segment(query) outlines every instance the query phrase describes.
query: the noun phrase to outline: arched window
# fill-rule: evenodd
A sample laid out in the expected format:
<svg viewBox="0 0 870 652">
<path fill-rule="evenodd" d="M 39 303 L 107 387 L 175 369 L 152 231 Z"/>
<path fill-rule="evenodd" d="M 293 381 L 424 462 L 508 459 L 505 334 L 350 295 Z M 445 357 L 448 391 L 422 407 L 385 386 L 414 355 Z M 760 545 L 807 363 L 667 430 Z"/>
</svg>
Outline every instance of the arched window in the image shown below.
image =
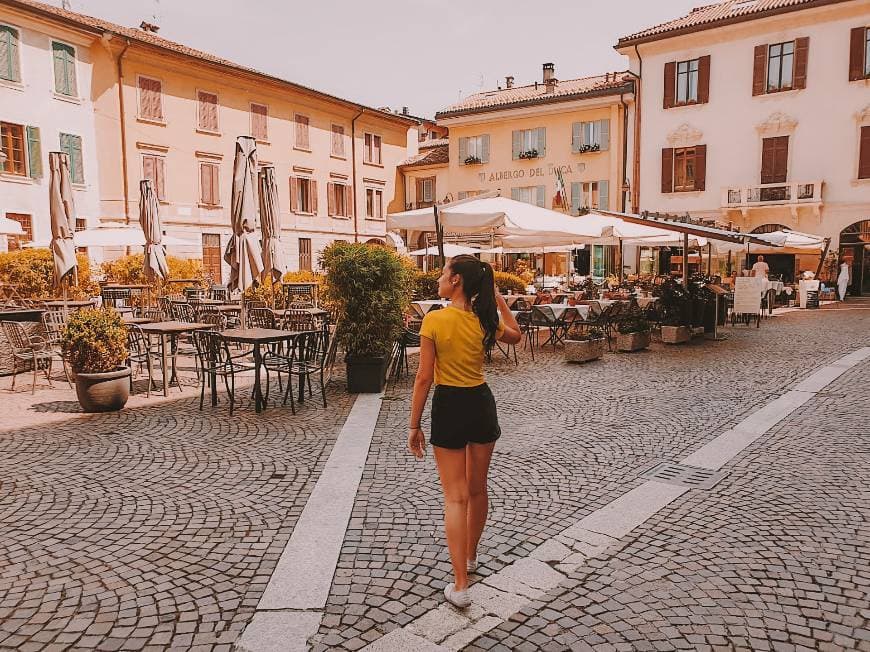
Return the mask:
<svg viewBox="0 0 870 652">
<path fill-rule="evenodd" d="M 753 234 L 763 234 L 775 232 L 775 231 L 788 230 L 787 226 L 779 224 L 765 224 L 757 227 L 750 232 Z"/>
<path fill-rule="evenodd" d="M 861 244 L 870 242 L 870 220 L 865 220 L 855 223 L 843 229 L 840 235 L 840 244 Z"/>
</svg>

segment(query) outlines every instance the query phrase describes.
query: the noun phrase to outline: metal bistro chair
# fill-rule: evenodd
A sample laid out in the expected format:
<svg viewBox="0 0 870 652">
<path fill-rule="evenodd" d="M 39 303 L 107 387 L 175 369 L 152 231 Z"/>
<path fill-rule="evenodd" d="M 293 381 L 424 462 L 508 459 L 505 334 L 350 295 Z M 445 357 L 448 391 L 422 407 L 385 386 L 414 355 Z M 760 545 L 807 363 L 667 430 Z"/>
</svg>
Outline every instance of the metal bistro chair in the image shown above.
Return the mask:
<svg viewBox="0 0 870 652">
<path fill-rule="evenodd" d="M 405 328 L 394 345 L 389 376 L 393 378 L 394 384 L 402 376 L 404 368 L 404 373 L 409 373 L 409 366 L 407 349 L 410 347 L 418 347 L 421 345 L 419 333 Z"/>
<path fill-rule="evenodd" d="M 311 331 L 318 330 L 313 315 L 306 310 L 301 310 L 287 309 L 284 314 L 282 326 L 284 330 L 299 331 Z"/>
<path fill-rule="evenodd" d="M 17 322 L 1 321 L 4 333 L 12 349 L 12 357 L 13 371 L 11 388 L 14 392 L 17 374 L 21 371 L 25 371 L 31 368 L 33 372 L 32 393 L 35 394 L 36 383 L 38 371 L 43 371 L 50 387 L 53 387 L 50 375 L 54 353 L 50 350 L 47 340 L 39 336 L 28 335 L 23 326 Z"/>
<path fill-rule="evenodd" d="M 271 310 L 265 307 L 249 307 L 247 315 L 247 328 L 253 328 L 276 329 L 276 324 L 275 317 Z"/>
<path fill-rule="evenodd" d="M 312 375 L 318 375 L 320 384 L 323 407 L 327 408 L 326 393 L 326 383 L 324 379 L 324 372 L 329 350 L 329 333 L 325 330 L 303 332 L 293 341 L 294 349 L 292 354 L 292 374 L 299 378 L 300 388 L 300 402 L 304 393 L 304 388 L 307 383 L 309 396 L 313 396 L 311 380 Z M 288 382 L 285 392 L 285 405 L 288 392 L 292 395 L 292 382 Z M 291 397 L 291 409 L 293 409 L 292 396 Z"/>
<path fill-rule="evenodd" d="M 564 327 L 564 321 L 556 316 L 551 306 L 543 305 L 536 305 L 532 307 L 531 323 L 540 328 L 547 328 L 549 331 L 549 336 L 541 346 L 542 348 L 551 343 L 555 352 L 556 344 L 562 341 L 561 333 Z"/>
<path fill-rule="evenodd" d="M 230 401 L 229 412 L 232 416 L 235 402 L 235 374 L 244 371 L 253 371 L 255 368 L 253 364 L 247 364 L 239 361 L 239 357 L 231 356 L 227 343 L 219 333 L 208 330 L 202 330 L 193 332 L 193 338 L 197 353 L 201 389 L 200 400 L 200 411 L 203 407 L 206 386 L 211 382 L 212 376 L 217 382 L 217 376 L 222 377 Z M 267 388 L 268 386 L 268 369 L 267 371 Z"/>
<path fill-rule="evenodd" d="M 213 300 L 217 300 L 227 302 L 229 301 L 229 288 L 225 285 L 212 285 L 209 291 L 209 298 Z"/>
<path fill-rule="evenodd" d="M 155 388 L 153 376 L 154 360 L 158 357 L 152 349 L 152 345 L 150 340 L 143 332 L 140 326 L 131 323 L 127 327 L 127 338 L 128 356 L 127 363 L 132 370 L 134 362 L 137 366 L 140 374 L 144 363 L 147 372 L 148 380 L 146 392 L 146 397 L 150 397 L 150 391 Z M 130 388 L 132 393 L 133 387 L 133 373 L 130 374 Z"/>
<path fill-rule="evenodd" d="M 61 362 L 68 385 L 72 388 L 71 376 L 70 376 L 66 357 L 62 350 L 62 341 L 64 330 L 66 325 L 62 311 L 49 310 L 42 314 L 42 322 L 47 341 L 52 351 Z"/>
</svg>

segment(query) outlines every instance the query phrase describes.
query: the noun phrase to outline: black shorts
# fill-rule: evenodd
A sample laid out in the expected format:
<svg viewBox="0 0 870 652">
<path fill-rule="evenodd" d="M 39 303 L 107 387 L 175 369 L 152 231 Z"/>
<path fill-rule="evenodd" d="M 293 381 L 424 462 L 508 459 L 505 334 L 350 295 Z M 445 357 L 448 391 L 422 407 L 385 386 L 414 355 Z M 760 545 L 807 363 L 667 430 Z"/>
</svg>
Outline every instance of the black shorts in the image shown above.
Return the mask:
<svg viewBox="0 0 870 652">
<path fill-rule="evenodd" d="M 452 449 L 462 449 L 469 443 L 488 443 L 496 441 L 501 434 L 494 397 L 488 385 L 486 383 L 473 387 L 464 387 L 437 385 L 433 394 L 431 414 L 431 432 L 430 443 L 434 446 Z"/>
</svg>

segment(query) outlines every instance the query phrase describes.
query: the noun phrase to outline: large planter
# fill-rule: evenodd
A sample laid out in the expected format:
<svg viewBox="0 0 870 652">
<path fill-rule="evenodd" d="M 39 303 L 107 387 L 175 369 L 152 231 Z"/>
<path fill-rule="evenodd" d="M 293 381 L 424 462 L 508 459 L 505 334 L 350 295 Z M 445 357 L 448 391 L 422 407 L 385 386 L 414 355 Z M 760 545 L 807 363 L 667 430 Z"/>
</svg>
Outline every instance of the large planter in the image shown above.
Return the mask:
<svg viewBox="0 0 870 652">
<path fill-rule="evenodd" d="M 585 340 L 565 340 L 564 347 L 565 361 L 580 363 L 589 361 L 599 359 L 603 356 L 605 348 L 605 338 Z"/>
<path fill-rule="evenodd" d="M 130 367 L 123 367 L 115 371 L 102 373 L 85 373 L 79 372 L 75 374 L 75 382 L 77 398 L 84 411 L 89 413 L 98 412 L 118 411 L 124 407 L 129 397 L 129 388 L 131 371 Z"/>
<path fill-rule="evenodd" d="M 650 331 L 645 332 L 623 333 L 618 333 L 617 338 L 617 350 L 625 352 L 630 352 L 645 349 L 650 345 Z"/>
<path fill-rule="evenodd" d="M 353 393 L 378 393 L 384 390 L 389 356 L 376 356 L 366 357 L 349 355 L 345 357 L 348 392 Z"/>
<path fill-rule="evenodd" d="M 691 339 L 692 334 L 690 328 L 685 326 L 671 326 L 663 325 L 661 328 L 661 339 L 663 343 L 670 344 L 679 344 L 687 342 Z"/>
</svg>

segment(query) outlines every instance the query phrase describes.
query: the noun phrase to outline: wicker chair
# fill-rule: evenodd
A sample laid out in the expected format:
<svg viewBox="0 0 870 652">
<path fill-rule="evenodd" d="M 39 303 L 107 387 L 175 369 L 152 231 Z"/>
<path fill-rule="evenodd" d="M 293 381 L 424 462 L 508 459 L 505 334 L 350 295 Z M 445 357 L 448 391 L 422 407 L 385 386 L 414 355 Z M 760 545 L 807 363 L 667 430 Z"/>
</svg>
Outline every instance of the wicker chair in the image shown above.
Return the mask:
<svg viewBox="0 0 870 652">
<path fill-rule="evenodd" d="M 53 387 L 50 375 L 54 354 L 50 349 L 48 341 L 40 336 L 28 335 L 21 323 L 4 321 L 0 323 L 7 339 L 12 349 L 12 357 L 13 371 L 11 388 L 14 392 L 17 374 L 21 371 L 33 370 L 32 393 L 35 394 L 37 375 L 40 370 L 44 372 L 49 385 Z"/>
</svg>

